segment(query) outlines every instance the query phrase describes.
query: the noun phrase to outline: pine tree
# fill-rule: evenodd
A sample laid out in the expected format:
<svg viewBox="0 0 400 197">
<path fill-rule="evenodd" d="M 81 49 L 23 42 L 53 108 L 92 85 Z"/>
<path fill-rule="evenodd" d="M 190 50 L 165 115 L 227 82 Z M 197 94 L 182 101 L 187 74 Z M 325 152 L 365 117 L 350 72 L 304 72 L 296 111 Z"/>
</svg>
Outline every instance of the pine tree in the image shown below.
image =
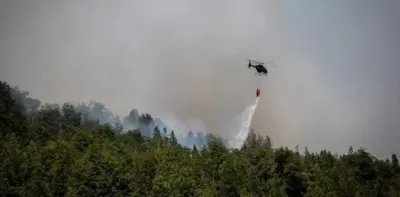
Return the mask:
<svg viewBox="0 0 400 197">
<path fill-rule="evenodd" d="M 272 148 L 272 143 L 271 139 L 267 134 L 266 139 L 266 143 L 269 148 Z"/>
<path fill-rule="evenodd" d="M 165 126 L 163 129 L 163 143 L 166 144 L 168 143 L 168 139 L 169 139 L 167 135 L 167 129 Z"/>
<path fill-rule="evenodd" d="M 305 152 L 303 153 L 307 156 L 309 156 L 309 152 L 307 147 L 305 147 Z"/>
<path fill-rule="evenodd" d="M 194 154 L 198 154 L 198 151 L 196 145 L 193 145 L 193 150 L 192 150 Z"/>
<path fill-rule="evenodd" d="M 177 141 L 174 131 L 171 131 L 170 139 L 170 143 L 174 146 L 176 146 L 177 145 Z"/>
<path fill-rule="evenodd" d="M 396 154 L 392 154 L 392 166 L 395 172 L 400 172 L 399 162 L 397 158 Z"/>
<path fill-rule="evenodd" d="M 350 146 L 348 152 L 348 154 L 353 154 L 353 150 L 352 146 Z"/>
<path fill-rule="evenodd" d="M 163 129 L 163 137 L 166 138 L 167 138 L 167 128 L 165 126 Z"/>
<path fill-rule="evenodd" d="M 153 137 L 153 139 L 152 137 L 154 143 L 158 144 L 162 141 L 162 137 L 159 129 L 157 126 L 154 128 Z"/>
</svg>

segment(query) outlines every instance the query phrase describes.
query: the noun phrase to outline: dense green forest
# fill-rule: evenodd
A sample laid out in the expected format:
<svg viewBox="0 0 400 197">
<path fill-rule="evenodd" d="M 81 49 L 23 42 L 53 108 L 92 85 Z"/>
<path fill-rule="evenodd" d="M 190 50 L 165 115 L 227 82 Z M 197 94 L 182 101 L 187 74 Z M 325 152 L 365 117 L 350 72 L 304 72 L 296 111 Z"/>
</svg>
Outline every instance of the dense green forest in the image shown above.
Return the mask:
<svg viewBox="0 0 400 197">
<path fill-rule="evenodd" d="M 0 196 L 206 196 L 246 196 L 281 197 L 285 196 L 302 197 L 400 197 L 400 168 L 396 155 L 392 153 L 392 158 L 381 161 L 363 149 L 354 150 L 350 147 L 346 155 L 337 155 L 325 150 L 316 153 L 293 151 L 286 148 L 271 148 L 272 140 L 267 136 L 261 136 L 253 131 L 249 134 L 241 150 L 231 150 L 225 147 L 222 138 L 208 134 L 200 138 L 192 137 L 191 141 L 202 140 L 198 146 L 188 147 L 179 143 L 174 133 L 155 126 L 150 133 L 142 131 L 143 127 L 125 131 L 122 122 L 118 117 L 111 120 L 90 117 L 90 113 L 84 111 L 85 106 L 66 103 L 60 106 L 53 104 L 42 104 L 39 100 L 29 97 L 29 93 L 12 86 L 5 82 L 0 82 Z M 150 114 L 135 114 L 126 118 L 137 116 L 142 125 L 150 124 L 153 120 Z"/>
</svg>

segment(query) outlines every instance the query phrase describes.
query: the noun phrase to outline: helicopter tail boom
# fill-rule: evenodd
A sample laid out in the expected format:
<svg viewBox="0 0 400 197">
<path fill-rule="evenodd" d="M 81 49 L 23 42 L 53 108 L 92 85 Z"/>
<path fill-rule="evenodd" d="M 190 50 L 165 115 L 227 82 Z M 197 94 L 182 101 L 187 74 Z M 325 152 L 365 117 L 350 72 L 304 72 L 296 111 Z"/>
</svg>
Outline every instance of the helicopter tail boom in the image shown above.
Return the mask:
<svg viewBox="0 0 400 197">
<path fill-rule="evenodd" d="M 252 67 L 253 66 L 250 61 L 250 59 L 248 63 L 248 68 Z"/>
</svg>

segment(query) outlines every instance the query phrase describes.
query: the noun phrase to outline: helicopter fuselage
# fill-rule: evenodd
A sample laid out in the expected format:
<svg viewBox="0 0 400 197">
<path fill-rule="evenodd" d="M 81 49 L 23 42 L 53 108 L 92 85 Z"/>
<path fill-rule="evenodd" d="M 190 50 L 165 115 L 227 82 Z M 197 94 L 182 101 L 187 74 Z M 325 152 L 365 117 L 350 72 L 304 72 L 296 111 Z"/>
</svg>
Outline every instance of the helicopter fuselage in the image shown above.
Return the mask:
<svg viewBox="0 0 400 197">
<path fill-rule="evenodd" d="M 266 68 L 262 65 L 252 65 L 249 67 L 254 67 L 257 71 L 259 74 L 265 74 L 265 76 L 268 72 Z"/>
</svg>

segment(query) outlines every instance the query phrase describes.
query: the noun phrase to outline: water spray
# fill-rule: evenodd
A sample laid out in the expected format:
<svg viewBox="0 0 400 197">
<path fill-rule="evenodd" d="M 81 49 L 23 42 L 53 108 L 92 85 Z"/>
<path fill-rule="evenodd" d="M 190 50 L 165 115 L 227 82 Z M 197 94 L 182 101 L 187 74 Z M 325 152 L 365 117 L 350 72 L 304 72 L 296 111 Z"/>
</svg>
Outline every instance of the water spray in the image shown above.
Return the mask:
<svg viewBox="0 0 400 197">
<path fill-rule="evenodd" d="M 241 148 L 244 142 L 248 135 L 253 116 L 258 104 L 259 98 L 259 89 L 257 89 L 257 96 L 255 102 L 253 103 L 245 109 L 243 113 L 238 117 L 238 122 L 240 122 L 236 136 L 231 140 L 229 146 L 232 148 L 237 148 L 237 149 Z"/>
</svg>

